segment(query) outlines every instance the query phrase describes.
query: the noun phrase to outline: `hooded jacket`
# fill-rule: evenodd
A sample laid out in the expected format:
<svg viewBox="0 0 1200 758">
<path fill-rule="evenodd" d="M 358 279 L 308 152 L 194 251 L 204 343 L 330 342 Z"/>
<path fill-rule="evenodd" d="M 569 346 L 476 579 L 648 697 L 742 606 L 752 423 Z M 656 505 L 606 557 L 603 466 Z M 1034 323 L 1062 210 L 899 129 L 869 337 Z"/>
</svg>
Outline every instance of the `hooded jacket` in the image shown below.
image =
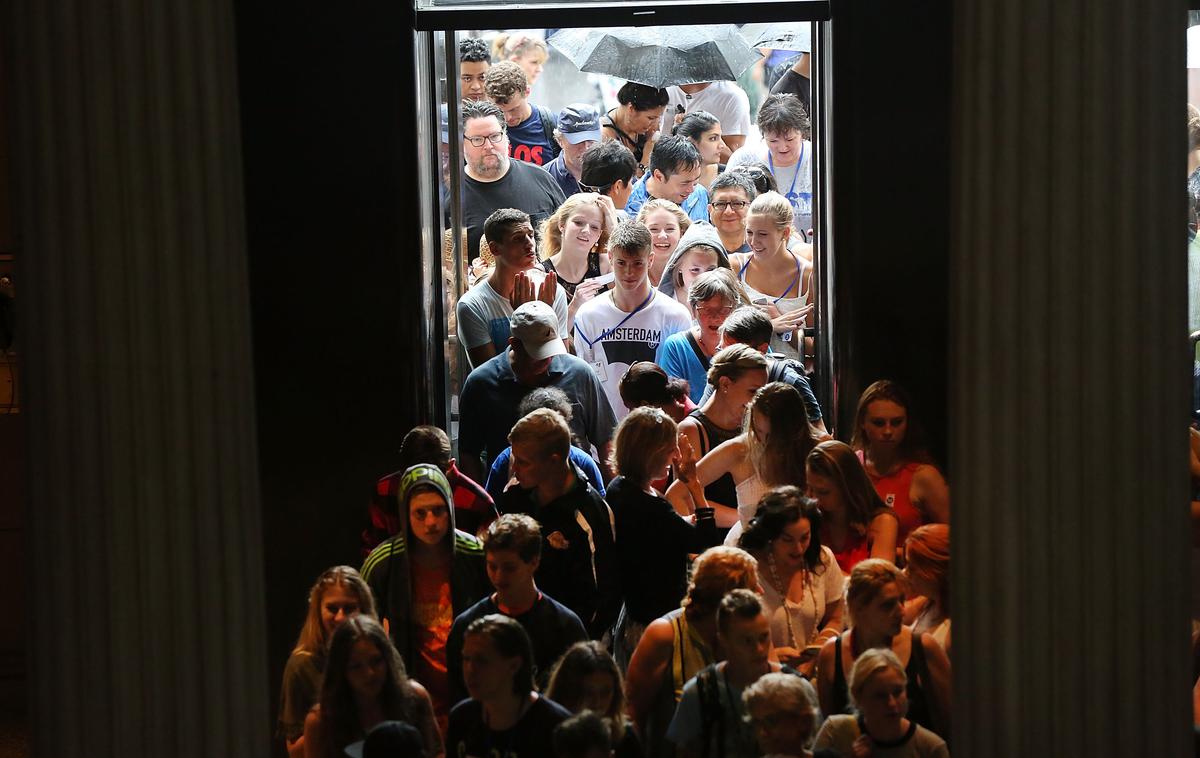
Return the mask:
<svg viewBox="0 0 1200 758">
<path fill-rule="evenodd" d="M 663 293 L 671 297 L 675 297 L 676 288 L 674 280 L 675 271 L 683 257 L 692 247 L 703 244 L 713 248 L 717 253 L 719 267 L 730 268 L 730 262 L 721 240 L 718 232 L 712 224 L 702 221 L 693 221 L 683 235 L 675 250 L 669 259 L 663 273 L 658 289 Z"/>
<path fill-rule="evenodd" d="M 406 469 L 397 490 L 397 509 L 399 516 L 399 532 L 373 550 L 364 561 L 361 574 L 374 593 L 380 620 L 388 619 L 391 638 L 409 670 L 414 670 L 416 653 L 411 625 L 413 616 L 411 578 L 407 545 L 409 526 L 409 499 L 417 486 L 433 487 L 441 494 L 448 506 L 452 506 L 453 495 L 446 477 L 436 466 L 419 464 Z M 444 539 L 450 543 L 451 561 L 449 570 L 452 613 L 456 617 L 490 592 L 483 547 L 478 539 L 455 528 L 454 509 L 449 507 L 450 527 Z"/>
</svg>

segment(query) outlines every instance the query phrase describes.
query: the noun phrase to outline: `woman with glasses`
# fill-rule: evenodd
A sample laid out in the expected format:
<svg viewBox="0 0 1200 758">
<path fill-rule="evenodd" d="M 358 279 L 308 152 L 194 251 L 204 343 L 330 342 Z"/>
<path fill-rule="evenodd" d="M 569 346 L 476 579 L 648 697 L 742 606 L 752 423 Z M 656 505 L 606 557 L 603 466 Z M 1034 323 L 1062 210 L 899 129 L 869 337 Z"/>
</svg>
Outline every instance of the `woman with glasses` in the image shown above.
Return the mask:
<svg viewBox="0 0 1200 758">
<path fill-rule="evenodd" d="M 750 252 L 750 247 L 746 240 L 746 222 L 749 206 L 758 193 L 757 189 L 747 173 L 743 171 L 728 171 L 718 176 L 710 188 L 709 217 L 720 238 L 724 251 L 728 254 L 745 254 Z"/>
<path fill-rule="evenodd" d="M 660 347 L 657 360 L 666 372 L 671 376 L 686 380 L 689 385 L 689 397 L 696 405 L 702 400 L 707 383 L 707 372 L 722 340 L 722 325 L 735 308 L 748 303 L 734 273 L 729 268 L 716 268 L 697 275 L 689 288 L 687 302 L 695 320 L 691 329 L 671 335 Z"/>
</svg>

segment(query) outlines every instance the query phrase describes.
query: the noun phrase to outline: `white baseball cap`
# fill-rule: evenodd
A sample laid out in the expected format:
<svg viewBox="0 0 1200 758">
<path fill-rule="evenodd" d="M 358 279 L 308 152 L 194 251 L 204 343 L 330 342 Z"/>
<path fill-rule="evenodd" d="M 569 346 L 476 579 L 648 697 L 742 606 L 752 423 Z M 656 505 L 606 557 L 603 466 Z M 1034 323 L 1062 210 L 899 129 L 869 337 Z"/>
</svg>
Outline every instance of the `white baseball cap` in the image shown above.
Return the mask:
<svg viewBox="0 0 1200 758">
<path fill-rule="evenodd" d="M 557 315 L 552 307 L 541 301 L 532 301 L 522 305 L 515 310 L 510 318 L 511 337 L 520 341 L 526 353 L 534 360 L 542 360 L 567 352 L 564 342 L 559 336 Z"/>
</svg>

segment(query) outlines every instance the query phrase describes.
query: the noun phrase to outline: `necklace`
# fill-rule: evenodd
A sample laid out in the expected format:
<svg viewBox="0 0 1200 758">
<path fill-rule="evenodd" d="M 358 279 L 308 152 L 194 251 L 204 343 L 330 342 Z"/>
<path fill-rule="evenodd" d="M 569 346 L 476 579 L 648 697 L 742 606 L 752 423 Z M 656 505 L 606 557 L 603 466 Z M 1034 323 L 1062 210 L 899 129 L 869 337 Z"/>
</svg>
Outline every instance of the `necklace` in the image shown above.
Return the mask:
<svg viewBox="0 0 1200 758">
<path fill-rule="evenodd" d="M 818 609 L 814 584 L 806 566 L 801 568 L 801 603 L 803 599 L 803 589 L 807 586 L 813 607 L 813 614 L 812 629 L 805 637 L 804 645 L 799 644 L 793 624 L 791 611 L 788 607 L 789 593 L 789 588 L 785 587 L 779 578 L 773 552 L 768 554 L 768 567 L 772 583 L 781 598 L 781 602 L 785 615 L 788 632 L 793 648 L 801 650 L 815 638 L 821 620 L 817 615 Z"/>
</svg>

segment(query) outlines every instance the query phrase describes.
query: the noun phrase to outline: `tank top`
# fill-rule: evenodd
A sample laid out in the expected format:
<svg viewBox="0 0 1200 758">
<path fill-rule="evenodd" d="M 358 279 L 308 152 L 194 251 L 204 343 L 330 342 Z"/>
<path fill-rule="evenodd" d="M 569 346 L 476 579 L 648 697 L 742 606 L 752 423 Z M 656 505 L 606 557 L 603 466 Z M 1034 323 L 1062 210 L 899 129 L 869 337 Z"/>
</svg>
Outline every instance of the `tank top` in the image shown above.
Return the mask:
<svg viewBox="0 0 1200 758">
<path fill-rule="evenodd" d="M 756 513 L 759 499 L 771 489 L 758 474 L 754 473 L 749 477 L 736 485 L 737 505 L 739 520 L 731 529 L 725 540 L 725 546 L 736 546 L 742 533 Z"/>
<path fill-rule="evenodd" d="M 853 530 L 840 551 L 833 548 L 826 539 L 822 536 L 822 544 L 829 545 L 844 575 L 849 575 L 855 565 L 870 556 L 872 544 L 869 538 L 869 523 L 881 513 L 891 513 L 890 509 L 880 509 L 871 515 L 868 525 L 860 534 Z"/>
<path fill-rule="evenodd" d="M 899 528 L 897 544 L 902 546 L 908 533 L 925 523 L 924 515 L 912 503 L 910 493 L 913 478 L 921 463 L 908 463 L 890 475 L 873 474 L 868 470 L 867 472 L 878 494 L 885 504 L 892 508 L 899 521 Z M 860 450 L 856 452 L 865 469 L 865 452 Z"/>
<path fill-rule="evenodd" d="M 738 272 L 738 276 L 747 295 L 752 302 L 765 302 L 775 305 L 781 313 L 787 313 L 807 306 L 809 292 L 800 290 L 797 297 L 770 296 L 757 290 L 746 282 L 745 274 L 751 259 L 749 255 Z M 800 356 L 800 347 L 796 342 L 796 337 L 794 332 L 784 336 L 773 334 L 770 343 L 771 350 L 797 360 Z M 796 274 L 785 290 L 785 294 L 794 286 L 801 288 L 803 270 L 800 257 L 788 250 L 796 265 Z"/>
<path fill-rule="evenodd" d="M 649 134 L 642 134 L 632 137 L 619 128 L 612 117 L 614 109 L 605 113 L 601 120 L 601 126 L 611 128 L 618 136 L 618 141 L 633 152 L 635 158 L 638 163 L 637 175 L 639 179 L 647 169 L 642 162 L 645 147 L 649 139 Z"/>
<path fill-rule="evenodd" d="M 923 646 L 919 636 L 913 635 L 909 661 L 905 668 L 907 679 L 906 689 L 908 702 L 907 718 L 931 731 L 935 731 L 929 699 L 924 689 L 931 681 Z M 831 713 L 827 715 L 854 713 L 850 706 L 848 688 L 842 661 L 842 636 L 838 635 L 835 639 L 835 655 Z"/>
<path fill-rule="evenodd" d="M 684 684 L 707 666 L 715 662 L 714 656 L 708 645 L 695 629 L 689 625 L 684 609 L 678 608 L 663 616 L 671 624 L 673 635 L 673 644 L 670 662 L 653 708 L 648 716 L 644 737 L 645 756 L 674 755 L 672 744 L 666 740 L 666 733 L 682 695 Z"/>
<path fill-rule="evenodd" d="M 587 266 L 584 276 L 580 281 L 574 282 L 565 279 L 555 268 L 550 258 L 541 261 L 541 265 L 546 272 L 555 272 L 558 276 L 558 285 L 563 288 L 568 300 L 574 296 L 575 290 L 584 280 L 597 277 L 601 275 L 599 252 L 593 251 L 587 255 Z M 601 291 L 608 288 L 604 287 Z"/>
<path fill-rule="evenodd" d="M 697 408 L 687 416 L 695 419 L 700 424 L 700 447 L 699 456 L 702 457 L 718 445 L 735 437 L 741 432 L 737 430 L 728 430 L 717 426 L 703 414 L 701 410 Z M 732 507 L 737 505 L 736 484 L 731 474 L 728 472 L 704 488 L 705 495 L 708 500 Z"/>
</svg>

